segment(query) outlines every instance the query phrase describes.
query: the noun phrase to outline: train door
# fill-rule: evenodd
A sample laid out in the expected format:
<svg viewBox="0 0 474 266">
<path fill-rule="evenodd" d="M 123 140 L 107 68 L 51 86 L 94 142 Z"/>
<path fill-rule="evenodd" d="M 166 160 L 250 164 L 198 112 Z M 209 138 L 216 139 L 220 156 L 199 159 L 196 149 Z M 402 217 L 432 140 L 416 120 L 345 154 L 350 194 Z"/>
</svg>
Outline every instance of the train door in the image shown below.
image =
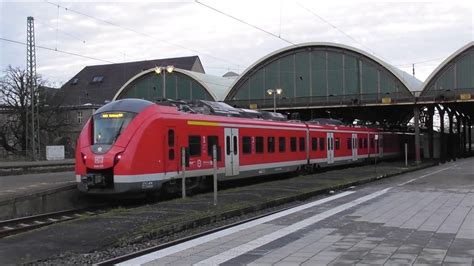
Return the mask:
<svg viewBox="0 0 474 266">
<path fill-rule="evenodd" d="M 327 135 L 327 160 L 328 164 L 332 164 L 334 161 L 334 137 L 332 132 L 328 132 Z"/>
<path fill-rule="evenodd" d="M 165 151 L 164 158 L 165 172 L 172 172 L 177 171 L 178 167 L 178 162 L 180 157 L 179 152 L 176 148 L 177 146 L 176 136 L 174 127 L 168 127 L 166 132 L 166 140 L 164 145 L 165 149 L 162 149 Z"/>
<path fill-rule="evenodd" d="M 239 151 L 238 146 L 239 148 L 238 142 L 239 138 L 238 129 L 234 128 L 225 128 L 225 172 L 226 176 L 234 176 L 239 174 Z"/>
<path fill-rule="evenodd" d="M 358 156 L 357 149 L 357 144 L 358 142 L 357 135 L 358 134 L 354 133 L 352 135 L 352 160 L 355 161 L 356 161 Z"/>
</svg>

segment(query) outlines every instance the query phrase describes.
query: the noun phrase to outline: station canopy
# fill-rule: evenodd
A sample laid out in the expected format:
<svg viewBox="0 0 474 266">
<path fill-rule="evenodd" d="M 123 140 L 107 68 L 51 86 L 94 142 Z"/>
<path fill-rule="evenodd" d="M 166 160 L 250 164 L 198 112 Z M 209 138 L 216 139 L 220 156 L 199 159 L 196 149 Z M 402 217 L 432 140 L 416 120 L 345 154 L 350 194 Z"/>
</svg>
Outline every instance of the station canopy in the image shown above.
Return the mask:
<svg viewBox="0 0 474 266">
<path fill-rule="evenodd" d="M 164 69 L 159 73 L 155 72 L 156 67 L 143 71 L 134 76 L 123 85 L 115 95 L 113 100 L 128 98 L 137 98 L 152 101 L 165 98 L 180 100 L 201 100 L 222 101 L 228 88 L 236 77 L 222 77 L 176 68 L 170 73 Z"/>
<path fill-rule="evenodd" d="M 290 46 L 274 52 L 264 57 L 245 70 L 234 82 L 225 96 L 225 101 L 231 105 L 241 107 L 249 108 L 269 109 L 273 106 L 274 96 L 269 94 L 268 90 L 282 89 L 282 94 L 276 98 L 278 109 L 316 108 L 391 104 L 390 105 L 413 103 L 414 96 L 412 92 L 420 90 L 422 82 L 412 76 L 366 52 L 353 47 L 334 43 L 323 43 L 313 42 Z"/>
</svg>

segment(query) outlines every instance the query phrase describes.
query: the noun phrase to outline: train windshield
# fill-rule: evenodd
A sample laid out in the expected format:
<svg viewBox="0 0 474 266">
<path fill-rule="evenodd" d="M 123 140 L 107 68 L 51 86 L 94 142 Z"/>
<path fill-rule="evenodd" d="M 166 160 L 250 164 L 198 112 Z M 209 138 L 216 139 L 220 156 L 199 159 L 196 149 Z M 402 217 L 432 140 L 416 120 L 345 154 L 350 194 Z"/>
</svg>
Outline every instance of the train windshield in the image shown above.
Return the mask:
<svg viewBox="0 0 474 266">
<path fill-rule="evenodd" d="M 125 130 L 136 114 L 128 112 L 117 112 L 111 113 L 107 112 L 94 115 L 93 122 L 94 120 L 93 135 L 93 144 L 98 144 L 111 145 L 117 140 L 121 133 Z"/>
</svg>

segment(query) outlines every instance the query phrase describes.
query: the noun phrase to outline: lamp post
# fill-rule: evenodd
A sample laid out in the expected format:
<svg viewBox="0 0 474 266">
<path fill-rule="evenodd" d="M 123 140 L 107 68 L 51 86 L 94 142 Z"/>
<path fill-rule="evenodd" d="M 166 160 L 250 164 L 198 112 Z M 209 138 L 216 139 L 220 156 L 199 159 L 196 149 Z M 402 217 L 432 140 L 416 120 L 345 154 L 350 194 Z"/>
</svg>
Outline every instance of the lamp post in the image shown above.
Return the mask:
<svg viewBox="0 0 474 266">
<path fill-rule="evenodd" d="M 171 65 L 167 65 L 169 66 L 163 67 L 165 66 L 155 67 L 155 73 L 159 75 L 162 74 L 163 74 L 163 93 L 162 91 L 163 99 L 167 98 L 166 97 L 166 73 L 172 74 L 171 73 L 174 71 L 175 67 Z"/>
<path fill-rule="evenodd" d="M 276 95 L 281 95 L 283 91 L 281 88 L 276 88 L 278 89 L 268 89 L 267 92 L 268 95 L 273 95 L 273 111 L 276 112 Z"/>
</svg>

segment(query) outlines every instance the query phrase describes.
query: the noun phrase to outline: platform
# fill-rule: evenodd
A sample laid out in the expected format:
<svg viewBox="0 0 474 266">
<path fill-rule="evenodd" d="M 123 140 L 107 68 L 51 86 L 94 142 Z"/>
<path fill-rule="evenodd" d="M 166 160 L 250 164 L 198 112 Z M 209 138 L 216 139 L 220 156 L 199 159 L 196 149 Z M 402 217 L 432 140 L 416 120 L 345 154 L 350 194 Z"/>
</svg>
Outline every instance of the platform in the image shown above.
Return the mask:
<svg viewBox="0 0 474 266">
<path fill-rule="evenodd" d="M 474 159 L 466 159 L 404 175 L 379 183 L 369 185 L 354 191 L 348 191 L 286 211 L 286 215 L 277 215 L 272 218 L 268 217 L 200 238 L 125 262 L 124 264 L 169 265 L 294 265 L 370 265 L 410 265 L 414 264 L 435 265 L 455 263 L 459 265 L 472 265 L 474 256 Z"/>
<path fill-rule="evenodd" d="M 35 173 L 20 175 L 16 175 L 0 176 L 0 220 L 4 220 L 26 216 L 74 208 L 79 205 L 79 193 L 77 192 L 74 172 L 55 172 L 53 173 Z"/>
</svg>

